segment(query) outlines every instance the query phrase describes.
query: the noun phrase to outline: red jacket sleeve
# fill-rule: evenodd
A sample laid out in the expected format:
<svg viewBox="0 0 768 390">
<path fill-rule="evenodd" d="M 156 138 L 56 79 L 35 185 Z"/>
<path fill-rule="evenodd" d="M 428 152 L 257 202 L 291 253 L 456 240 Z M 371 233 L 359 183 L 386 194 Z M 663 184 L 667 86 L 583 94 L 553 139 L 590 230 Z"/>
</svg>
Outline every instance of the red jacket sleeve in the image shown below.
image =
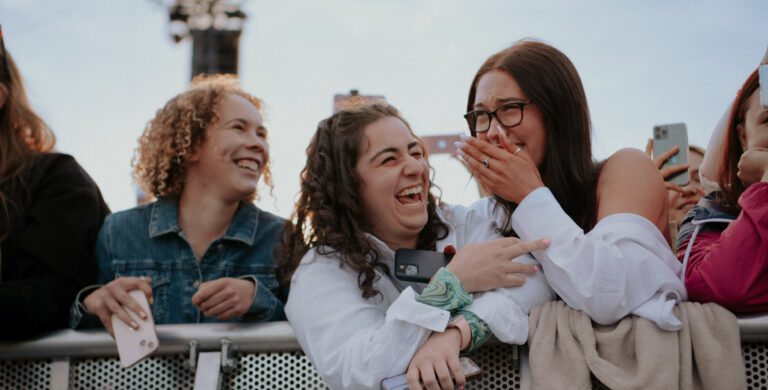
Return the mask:
<svg viewBox="0 0 768 390">
<path fill-rule="evenodd" d="M 753 312 L 768 311 L 768 183 L 756 183 L 747 188 L 738 200 L 742 210 L 736 219 L 722 232 L 710 231 L 697 234 L 693 245 L 686 271 L 686 287 L 690 300 L 701 302 L 715 302 L 734 312 Z M 677 257 L 682 261 L 691 238 L 687 238 L 678 250 Z"/>
</svg>

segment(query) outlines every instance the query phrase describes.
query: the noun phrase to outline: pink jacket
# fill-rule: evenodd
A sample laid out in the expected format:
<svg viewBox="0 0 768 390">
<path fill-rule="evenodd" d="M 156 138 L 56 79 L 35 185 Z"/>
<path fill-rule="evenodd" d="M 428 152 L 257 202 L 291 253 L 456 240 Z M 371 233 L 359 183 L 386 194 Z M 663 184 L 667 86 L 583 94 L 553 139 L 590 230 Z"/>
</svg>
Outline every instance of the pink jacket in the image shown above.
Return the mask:
<svg viewBox="0 0 768 390">
<path fill-rule="evenodd" d="M 691 301 L 706 302 L 715 302 L 732 311 L 739 313 L 768 311 L 768 183 L 761 182 L 749 186 L 738 199 L 742 210 L 736 218 L 720 210 L 711 194 L 706 197 L 689 213 L 681 226 L 677 256 L 684 264 L 688 253 L 684 282 Z"/>
</svg>

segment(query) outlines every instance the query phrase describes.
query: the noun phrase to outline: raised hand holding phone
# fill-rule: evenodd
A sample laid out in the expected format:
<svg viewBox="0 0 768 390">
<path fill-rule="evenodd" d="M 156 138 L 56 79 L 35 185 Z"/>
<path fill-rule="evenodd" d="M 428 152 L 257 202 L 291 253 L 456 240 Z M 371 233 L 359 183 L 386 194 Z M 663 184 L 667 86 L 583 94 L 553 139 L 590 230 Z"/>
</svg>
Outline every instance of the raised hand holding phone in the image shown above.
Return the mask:
<svg viewBox="0 0 768 390">
<path fill-rule="evenodd" d="M 115 314 L 112 314 L 112 325 L 117 348 L 122 367 L 130 367 L 142 360 L 156 350 L 159 344 L 154 322 L 146 295 L 140 290 L 132 290 L 127 294 L 139 304 L 144 312 L 147 313 L 146 318 L 141 318 L 132 311 L 128 311 L 128 314 L 132 319 L 135 324 L 138 324 L 138 329 L 128 325 Z"/>
<path fill-rule="evenodd" d="M 687 130 L 684 123 L 677 123 L 673 124 L 659 125 L 653 127 L 653 138 L 649 145 L 652 145 L 652 155 L 653 159 L 657 164 L 665 181 L 680 187 L 687 185 L 690 181 L 688 169 L 688 145 Z"/>
</svg>

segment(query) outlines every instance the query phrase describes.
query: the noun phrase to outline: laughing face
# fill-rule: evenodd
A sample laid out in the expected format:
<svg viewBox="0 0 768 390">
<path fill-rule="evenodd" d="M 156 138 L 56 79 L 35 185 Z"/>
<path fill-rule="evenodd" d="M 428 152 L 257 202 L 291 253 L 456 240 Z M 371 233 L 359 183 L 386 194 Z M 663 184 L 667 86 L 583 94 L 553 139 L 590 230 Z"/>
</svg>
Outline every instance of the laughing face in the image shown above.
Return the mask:
<svg viewBox="0 0 768 390">
<path fill-rule="evenodd" d="M 427 196 L 429 189 L 428 173 L 429 168 L 421 145 L 404 123 L 396 117 L 387 117 L 378 120 L 365 127 L 360 147 L 360 154 L 356 166 L 360 182 L 358 193 L 364 219 L 372 233 L 393 249 L 415 247 L 420 232 L 427 223 Z"/>
<path fill-rule="evenodd" d="M 229 93 L 224 96 L 218 106 L 219 119 L 208 127 L 205 140 L 188 160 L 187 178 L 194 177 L 206 191 L 212 191 L 225 200 L 245 200 L 255 193 L 258 181 L 269 159 L 269 146 L 267 142 L 267 130 L 263 125 L 262 117 L 257 108 L 249 101 L 240 95 Z"/>
</svg>

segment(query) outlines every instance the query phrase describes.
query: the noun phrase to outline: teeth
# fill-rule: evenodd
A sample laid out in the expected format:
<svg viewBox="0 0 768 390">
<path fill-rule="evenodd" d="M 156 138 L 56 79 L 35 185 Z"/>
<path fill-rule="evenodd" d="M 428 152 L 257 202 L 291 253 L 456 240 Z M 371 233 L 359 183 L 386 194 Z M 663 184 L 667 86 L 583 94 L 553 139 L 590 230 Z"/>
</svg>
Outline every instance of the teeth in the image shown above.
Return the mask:
<svg viewBox="0 0 768 390">
<path fill-rule="evenodd" d="M 421 193 L 422 191 L 422 187 L 420 184 L 419 186 L 408 188 L 403 190 L 395 195 L 399 197 L 404 196 L 408 196 Z"/>
<path fill-rule="evenodd" d="M 236 163 L 239 167 L 247 169 L 258 172 L 260 164 L 256 161 L 252 160 L 240 160 Z"/>
</svg>

